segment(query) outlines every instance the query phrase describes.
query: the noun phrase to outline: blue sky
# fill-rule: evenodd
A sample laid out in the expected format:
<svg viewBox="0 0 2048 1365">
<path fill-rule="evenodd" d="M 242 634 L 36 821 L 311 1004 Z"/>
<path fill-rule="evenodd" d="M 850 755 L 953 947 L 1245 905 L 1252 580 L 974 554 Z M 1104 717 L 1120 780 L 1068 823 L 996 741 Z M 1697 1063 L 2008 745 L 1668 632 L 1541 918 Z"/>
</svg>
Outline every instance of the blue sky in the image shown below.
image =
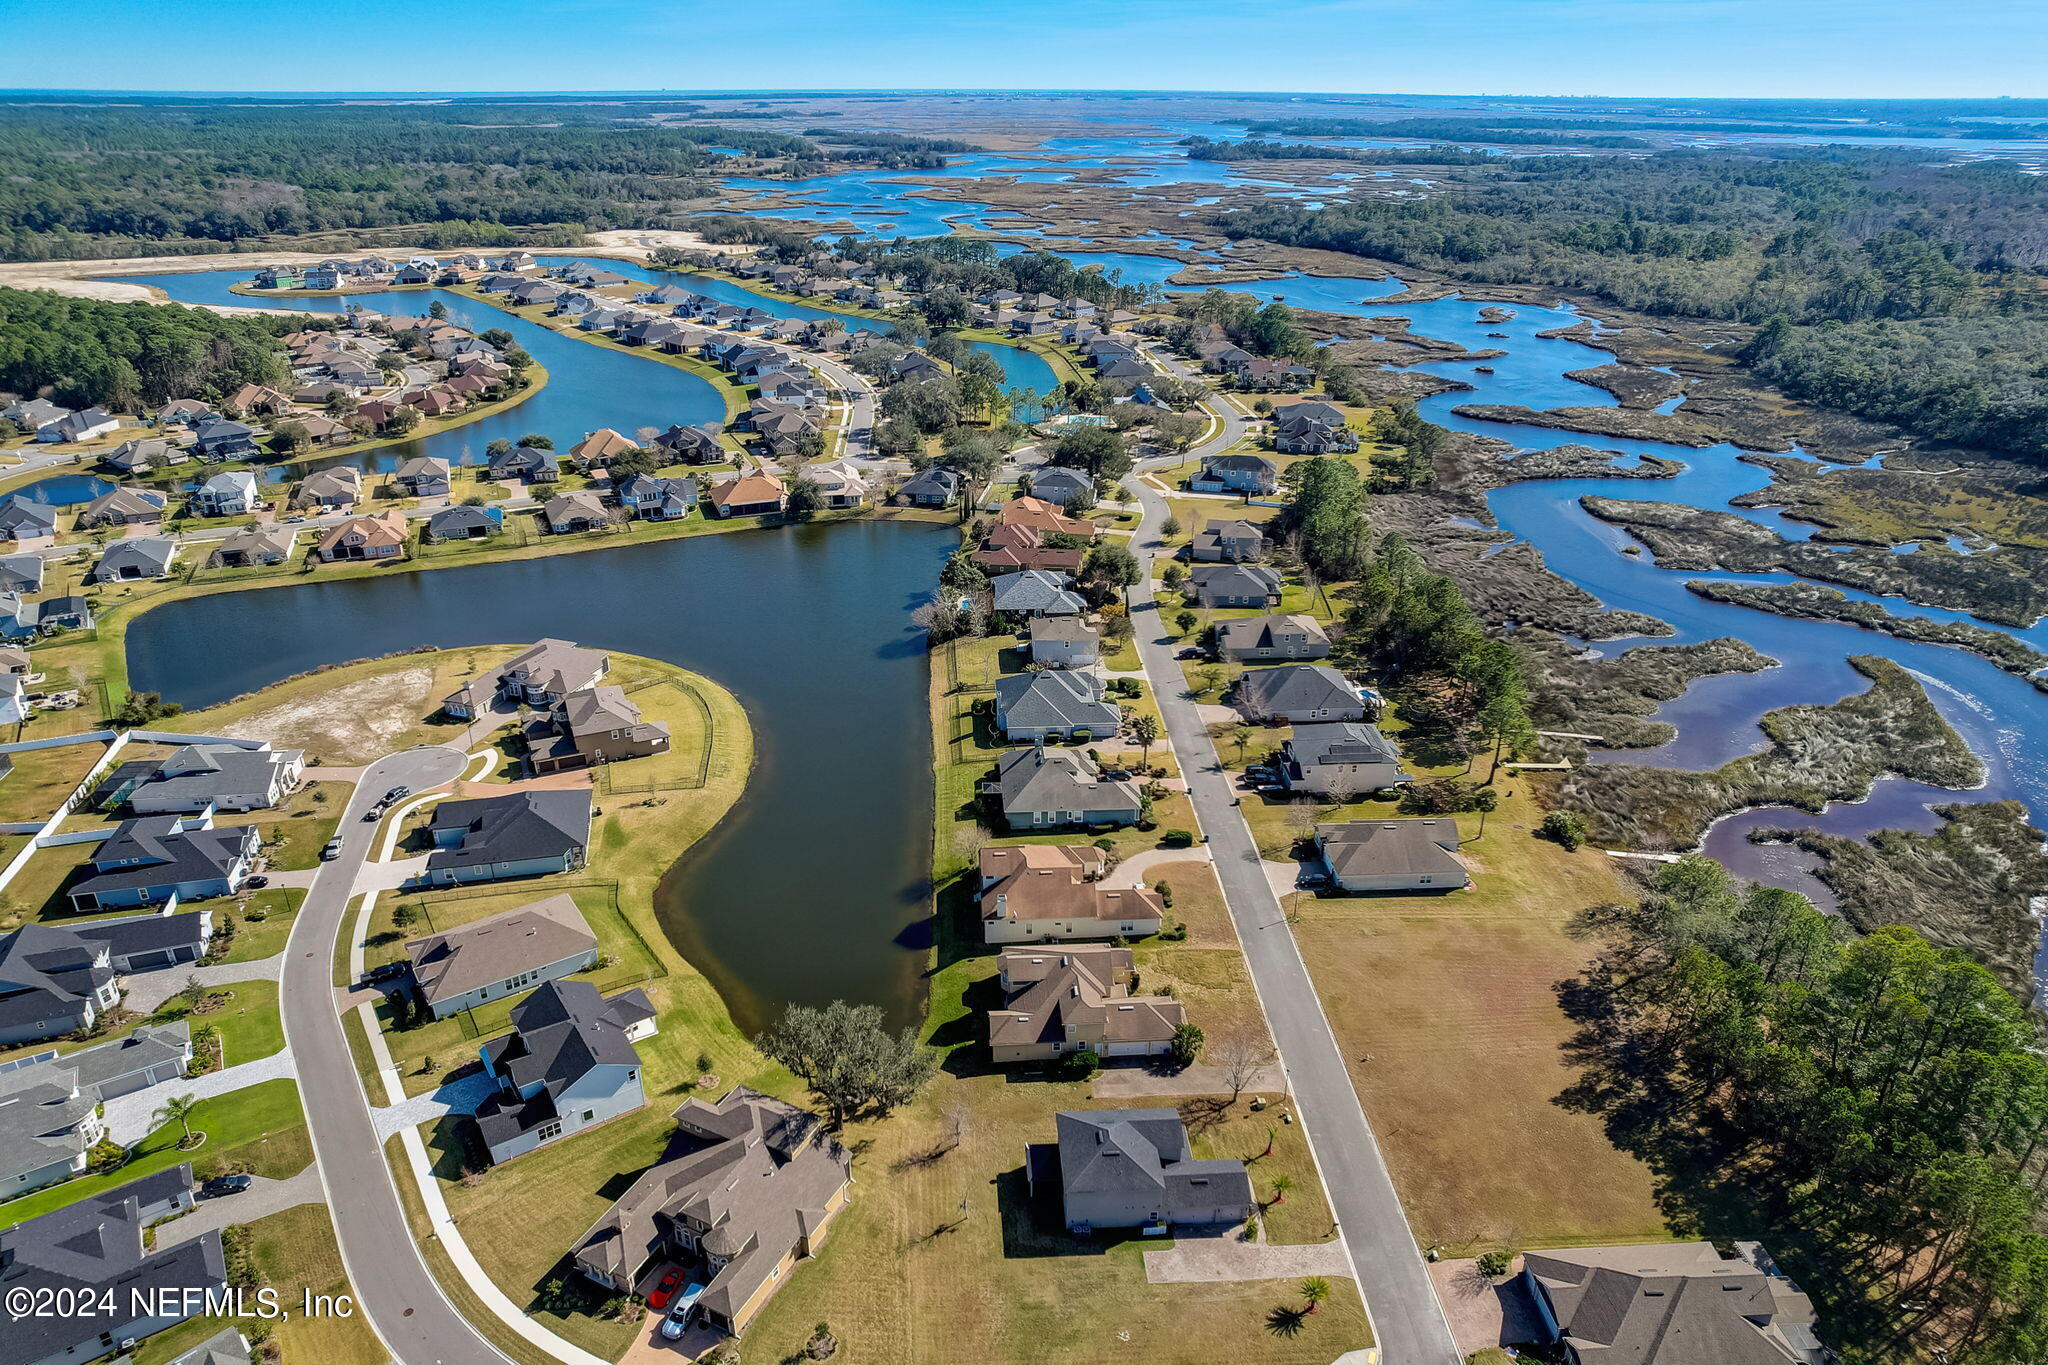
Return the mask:
<svg viewBox="0 0 2048 1365">
<path fill-rule="evenodd" d="M 2048 94 L 2048 2 L 1991 0 L 1935 5 L 1923 0 L 1030 0 L 488 0 L 481 5 L 412 0 L 0 0 L 0 27 L 11 55 L 7 82 L 46 88 L 286 91 L 956 88 L 1183 89 L 1559 94 L 1920 97 Z"/>
</svg>

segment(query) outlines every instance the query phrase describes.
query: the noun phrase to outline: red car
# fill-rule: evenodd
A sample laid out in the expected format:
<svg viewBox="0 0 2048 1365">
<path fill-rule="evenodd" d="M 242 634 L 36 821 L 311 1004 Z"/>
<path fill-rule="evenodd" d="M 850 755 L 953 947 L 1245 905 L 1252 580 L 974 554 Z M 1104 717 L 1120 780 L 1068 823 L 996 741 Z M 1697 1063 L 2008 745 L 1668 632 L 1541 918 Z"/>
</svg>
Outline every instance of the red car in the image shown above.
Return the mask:
<svg viewBox="0 0 2048 1365">
<path fill-rule="evenodd" d="M 656 1287 L 648 1295 L 647 1302 L 650 1309 L 660 1311 L 665 1307 L 683 1281 L 683 1270 L 672 1265 L 664 1274 Z"/>
</svg>

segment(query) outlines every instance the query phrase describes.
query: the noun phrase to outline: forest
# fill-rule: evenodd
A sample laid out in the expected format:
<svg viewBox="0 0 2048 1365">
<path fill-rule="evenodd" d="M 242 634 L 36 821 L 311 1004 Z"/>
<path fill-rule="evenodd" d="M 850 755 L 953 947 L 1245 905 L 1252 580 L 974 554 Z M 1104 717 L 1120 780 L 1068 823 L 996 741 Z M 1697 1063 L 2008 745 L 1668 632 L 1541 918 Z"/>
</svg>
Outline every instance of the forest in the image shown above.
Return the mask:
<svg viewBox="0 0 2048 1365">
<path fill-rule="evenodd" d="M 246 382 L 280 387 L 290 381 L 277 340 L 281 334 L 322 323 L 297 315 L 226 315 L 203 309 L 87 300 L 43 292 L 0 288 L 0 390 L 25 395 L 47 394 L 55 403 L 74 408 L 98 404 L 120 412 L 152 411 L 176 397 L 228 394 Z"/>
<path fill-rule="evenodd" d="M 1484 170 L 1446 169 L 1443 190 L 1426 199 L 1379 199 L 1315 210 L 1274 202 L 1222 213 L 1211 220 L 1229 235 L 1345 252 L 1479 282 L 1552 284 L 1649 314 L 1754 323 L 1764 329 L 1745 353 L 1761 375 L 1795 395 L 1944 439 L 2037 458 L 2048 445 L 2048 371 L 2041 366 L 2041 273 L 2048 261 L 2048 184 L 2002 163 L 1931 165 L 1914 152 L 1785 148 L 1740 155 L 1676 152 L 1644 157 L 1494 159 Z"/>
</svg>

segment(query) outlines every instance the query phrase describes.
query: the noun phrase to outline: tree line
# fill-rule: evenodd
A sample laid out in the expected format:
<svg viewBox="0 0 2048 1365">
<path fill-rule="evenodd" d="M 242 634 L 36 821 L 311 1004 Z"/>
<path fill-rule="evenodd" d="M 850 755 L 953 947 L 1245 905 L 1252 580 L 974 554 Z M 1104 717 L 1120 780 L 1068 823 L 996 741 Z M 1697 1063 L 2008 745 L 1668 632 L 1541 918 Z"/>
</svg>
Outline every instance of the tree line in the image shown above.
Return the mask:
<svg viewBox="0 0 2048 1365">
<path fill-rule="evenodd" d="M 179 396 L 220 397 L 247 383 L 279 387 L 290 384 L 290 375 L 277 341 L 280 334 L 323 323 L 300 316 L 223 315 L 209 310 L 73 298 L 49 292 L 0 288 L 0 389 L 24 395 L 45 395 L 60 405 L 76 408 L 98 405 L 122 412 L 148 412 Z"/>
</svg>

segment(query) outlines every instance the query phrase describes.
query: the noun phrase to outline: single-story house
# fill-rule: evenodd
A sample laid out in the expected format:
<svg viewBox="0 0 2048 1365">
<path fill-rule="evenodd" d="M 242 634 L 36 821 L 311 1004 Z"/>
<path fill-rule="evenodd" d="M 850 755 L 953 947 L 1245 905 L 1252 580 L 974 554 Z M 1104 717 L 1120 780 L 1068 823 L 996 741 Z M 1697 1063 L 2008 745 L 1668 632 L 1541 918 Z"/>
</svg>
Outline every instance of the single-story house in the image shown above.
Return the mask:
<svg viewBox="0 0 2048 1365">
<path fill-rule="evenodd" d="M 984 848 L 980 855 L 979 906 L 985 941 L 992 944 L 1141 937 L 1158 933 L 1166 913 L 1160 894 L 1142 885 L 1108 890 L 1099 882 L 1106 860 L 1102 851 L 1089 846 L 1034 844 Z"/>
<path fill-rule="evenodd" d="M 716 485 L 705 496 L 706 505 L 713 515 L 721 518 L 752 515 L 773 515 L 781 512 L 786 489 L 781 479 L 760 471 L 753 471 Z"/>
<path fill-rule="evenodd" d="M 46 443 L 89 441 L 118 429 L 118 419 L 101 408 L 94 407 L 69 413 L 36 429 L 35 440 Z"/>
<path fill-rule="evenodd" d="M 166 1025 L 141 1027 L 124 1037 L 37 1061 L 21 1060 L 0 1071 L 0 1193 L 10 1198 L 66 1180 L 85 1171 L 91 1150 L 107 1135 L 99 1105 L 110 1099 L 184 1076 L 193 1058 L 189 1025 L 182 1020 Z"/>
<path fill-rule="evenodd" d="M 409 533 L 408 522 L 403 513 L 395 509 L 372 515 L 353 516 L 326 531 L 318 540 L 316 552 L 323 561 L 395 559 L 404 554 Z"/>
<path fill-rule="evenodd" d="M 213 828 L 206 816 L 183 818 L 173 815 L 153 815 L 122 821 L 88 859 L 92 873 L 70 887 L 68 895 L 74 909 L 82 911 L 135 907 L 171 901 L 184 902 L 231 894 L 243 884 L 257 859 L 262 835 L 256 826 Z"/>
<path fill-rule="evenodd" d="M 554 534 L 563 534 L 605 530 L 613 524 L 611 513 L 598 493 L 587 489 L 572 491 L 548 500 L 542 509 L 549 531 Z"/>
<path fill-rule="evenodd" d="M 78 514 L 77 524 L 82 530 L 105 526 L 126 526 L 158 523 L 163 519 L 167 503 L 167 497 L 159 491 L 117 486 L 92 499 Z"/>
<path fill-rule="evenodd" d="M 1170 1108 L 1072 1111 L 1056 1114 L 1056 1143 L 1030 1145 L 1026 1154 L 1027 1187 L 1034 1198 L 1059 1198 L 1067 1229 L 1085 1236 L 1097 1228 L 1138 1228 L 1166 1230 L 1175 1225 L 1239 1224 L 1250 1217 L 1256 1208 L 1254 1192 L 1243 1162 L 1235 1159 L 1195 1159 L 1180 1113 Z"/>
<path fill-rule="evenodd" d="M 0 500 L 0 539 L 17 540 L 34 540 L 54 536 L 58 530 L 57 513 L 52 506 L 15 494 Z"/>
<path fill-rule="evenodd" d="M 820 487 L 826 507 L 837 509 L 857 508 L 866 504 L 870 495 L 870 485 L 865 475 L 848 460 L 805 466 L 798 477 L 807 478 Z"/>
<path fill-rule="evenodd" d="M 292 497 L 292 506 L 327 511 L 347 510 L 362 499 L 362 473 L 352 466 L 337 466 L 312 472 L 302 480 Z"/>
<path fill-rule="evenodd" d="M 293 793 L 303 776 L 306 760 L 302 750 L 215 743 L 194 743 L 181 746 L 163 757 L 138 759 L 119 764 L 96 784 L 88 799 L 95 809 L 113 810 L 125 805 L 135 815 L 196 814 L 210 807 L 218 811 L 238 812 L 275 807 Z"/>
<path fill-rule="evenodd" d="M 38 593 L 43 590 L 47 564 L 43 555 L 30 553 L 0 556 L 0 593 Z"/>
<path fill-rule="evenodd" d="M 1189 582 L 1198 604 L 1206 608 L 1253 607 L 1263 608 L 1277 605 L 1284 589 L 1284 582 L 1276 571 L 1267 566 L 1254 564 L 1197 565 L 1190 573 Z"/>
<path fill-rule="evenodd" d="M 991 1055 L 994 1062 L 1051 1061 L 1076 1052 L 1092 1052 L 1101 1058 L 1162 1055 L 1170 1050 L 1174 1033 L 1186 1021 L 1183 1005 L 1171 996 L 1134 996 L 1129 991 L 1136 978 L 1132 949 L 1100 944 L 1065 944 L 1038 948 L 1008 948 L 998 955 L 998 978 L 1006 1003 L 988 1014 Z"/>
<path fill-rule="evenodd" d="M 1373 710 L 1360 687 L 1326 664 L 1290 664 L 1272 668 L 1249 670 L 1239 678 L 1234 695 L 1235 704 L 1250 720 L 1266 722 L 1283 721 L 1295 724 L 1338 721 L 1364 721 L 1372 718 Z"/>
<path fill-rule="evenodd" d="M 185 457 L 180 449 L 164 438 L 153 437 L 126 441 L 102 457 L 101 465 L 123 476 L 137 476 L 182 461 Z"/>
<path fill-rule="evenodd" d="M 429 884 L 444 885 L 546 875 L 573 870 L 585 864 L 591 816 L 590 791 L 572 790 L 527 790 L 500 796 L 443 802 L 435 808 L 430 833 L 434 850 L 428 854 L 423 880 Z"/>
<path fill-rule="evenodd" d="M 427 518 L 424 535 L 427 540 L 434 542 L 465 539 L 484 539 L 502 530 L 502 513 L 496 508 L 457 505 L 438 508 Z"/>
<path fill-rule="evenodd" d="M 286 525 L 253 525 L 236 529 L 221 541 L 211 558 L 216 565 L 223 567 L 242 567 L 282 564 L 291 557 L 296 541 L 296 528 Z"/>
<path fill-rule="evenodd" d="M 485 471 L 490 481 L 503 483 L 522 482 L 553 482 L 560 478 L 558 460 L 551 450 L 526 447 L 515 447 L 511 450 L 489 457 Z"/>
<path fill-rule="evenodd" d="M 473 1115 L 493 1162 L 502 1162 L 644 1106 L 640 1058 L 632 1043 L 655 1032 L 655 1013 L 644 991 L 636 988 L 605 998 L 586 981 L 548 980 L 511 1009 L 512 1032 L 489 1041 L 478 1050 L 485 1072 L 497 1086 Z"/>
<path fill-rule="evenodd" d="M 1255 617 L 1217 622 L 1214 629 L 1217 652 L 1222 658 L 1236 662 L 1264 660 L 1310 660 L 1328 657 L 1331 651 L 1329 638 L 1320 623 L 1306 615 L 1263 615 Z"/>
<path fill-rule="evenodd" d="M 1086 602 L 1070 589 L 1074 580 L 1067 574 L 1035 569 L 1000 575 L 991 580 L 992 604 L 996 612 L 1016 616 L 1036 617 L 1055 616 L 1078 616 L 1086 610 Z"/>
<path fill-rule="evenodd" d="M 1037 742 L 1051 739 L 1096 740 L 1114 737 L 1121 730 L 1122 718 L 1118 705 L 1107 699 L 1104 681 L 1093 672 L 1051 670 L 1002 676 L 996 683 L 995 726 L 1011 741 Z"/>
<path fill-rule="evenodd" d="M 162 578 L 169 574 L 177 551 L 177 542 L 167 537 L 142 537 L 109 543 L 90 575 L 91 582 L 127 581 Z"/>
<path fill-rule="evenodd" d="M 1525 1251 L 1515 1285 L 1527 1295 L 1545 1345 L 1560 1349 L 1568 1361 L 1633 1365 L 1822 1365 L 1837 1358 L 1819 1341 L 1814 1305 L 1757 1242 L 1734 1242 L 1731 1256 L 1709 1241 Z"/>
<path fill-rule="evenodd" d="M 1455 853 L 1461 838 L 1455 821 L 1447 818 L 1400 818 L 1317 825 L 1314 837 L 1318 853 L 1336 889 L 1351 892 L 1404 892 L 1457 890 L 1470 884 L 1470 873 Z"/>
<path fill-rule="evenodd" d="M 995 777 L 983 786 L 985 792 L 997 797 L 1004 821 L 1012 830 L 1034 830 L 1069 826 L 1132 825 L 1142 817 L 1143 799 L 1138 783 L 1128 778 L 1105 779 L 1098 765 L 1081 751 L 1034 746 L 1009 750 L 999 758 Z"/>
<path fill-rule="evenodd" d="M 598 942 L 571 896 L 559 894 L 443 932 L 406 942 L 412 992 L 437 1020 L 490 1001 L 520 994 L 546 982 L 593 967 L 598 959 Z"/>
<path fill-rule="evenodd" d="M 950 506 L 959 497 L 962 485 L 961 477 L 954 471 L 934 464 L 914 474 L 897 489 L 894 497 L 897 502 L 919 507 L 942 508 Z"/>
<path fill-rule="evenodd" d="M 586 434 L 584 438 L 571 447 L 570 456 L 579 468 L 586 471 L 594 467 L 601 467 L 614 456 L 638 449 L 637 444 L 629 437 L 614 429 L 603 428 Z"/>
</svg>

